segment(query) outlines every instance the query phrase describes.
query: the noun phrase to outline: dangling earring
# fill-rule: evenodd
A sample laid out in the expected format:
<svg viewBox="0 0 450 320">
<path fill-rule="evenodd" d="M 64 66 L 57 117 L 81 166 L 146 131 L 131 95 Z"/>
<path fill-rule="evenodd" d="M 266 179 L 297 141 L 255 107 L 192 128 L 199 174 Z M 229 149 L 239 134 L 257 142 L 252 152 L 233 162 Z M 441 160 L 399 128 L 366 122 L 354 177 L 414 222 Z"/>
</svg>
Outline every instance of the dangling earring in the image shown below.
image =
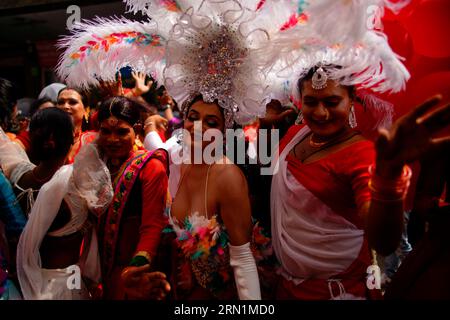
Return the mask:
<svg viewBox="0 0 450 320">
<path fill-rule="evenodd" d="M 297 117 L 295 121 L 295 124 L 298 125 L 302 123 L 303 121 L 303 114 L 301 109 L 300 109 Z"/>
<path fill-rule="evenodd" d="M 355 128 L 357 125 L 356 116 L 353 102 L 352 101 L 349 117 L 349 124 L 351 128 Z"/>
</svg>

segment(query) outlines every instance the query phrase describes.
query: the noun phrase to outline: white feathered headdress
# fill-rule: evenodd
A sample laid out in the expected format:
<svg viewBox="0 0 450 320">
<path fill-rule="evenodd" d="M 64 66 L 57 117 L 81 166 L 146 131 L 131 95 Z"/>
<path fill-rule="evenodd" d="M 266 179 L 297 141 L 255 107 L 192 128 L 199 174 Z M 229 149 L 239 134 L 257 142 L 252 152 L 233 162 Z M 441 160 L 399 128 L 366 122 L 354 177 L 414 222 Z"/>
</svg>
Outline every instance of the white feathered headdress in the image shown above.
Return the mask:
<svg viewBox="0 0 450 320">
<path fill-rule="evenodd" d="M 382 31 L 368 30 L 362 21 L 370 16 L 369 6 L 393 5 L 391 0 L 240 0 L 124 0 L 129 12 L 141 12 L 151 19 L 147 22 L 133 22 L 123 18 L 101 19 L 76 25 L 72 36 L 64 38 L 59 44 L 66 50 L 58 66 L 57 73 L 71 85 L 84 87 L 98 84 L 98 80 L 113 80 L 117 71 L 124 66 L 129 66 L 138 71 L 152 74 L 157 81 L 164 84 L 170 94 L 181 105 L 187 105 L 192 98 L 200 93 L 207 102 L 217 101 L 225 111 L 228 125 L 233 120 L 242 124 L 256 117 L 264 116 L 266 103 L 271 97 L 283 101 L 298 78 L 319 62 L 338 65 L 341 69 L 329 70 L 329 76 L 346 84 L 356 84 L 379 91 L 399 91 L 410 75 L 389 46 Z M 399 4 L 403 5 L 409 0 L 402 0 Z"/>
<path fill-rule="evenodd" d="M 152 74 L 156 77 L 161 73 L 165 51 L 165 38 L 159 34 L 156 23 L 152 21 L 140 22 L 115 17 L 110 19 L 98 18 L 91 22 L 87 21 L 75 24 L 71 35 L 63 37 L 59 42 L 59 47 L 65 50 L 59 61 L 56 72 L 70 86 L 85 88 L 91 85 L 99 85 L 99 80 L 108 81 L 115 81 L 117 71 L 124 67 L 129 66 L 136 71 Z"/>
<path fill-rule="evenodd" d="M 293 2 L 284 0 L 272 1 L 251 0 L 247 1 L 225 0 L 177 1 L 125 0 L 131 12 L 139 11 L 146 14 L 162 28 L 169 31 L 166 49 L 166 65 L 164 71 L 164 83 L 169 93 L 183 106 L 183 112 L 195 96 L 202 95 L 204 101 L 209 102 L 217 101 L 220 106 L 224 108 L 227 128 L 235 121 L 242 124 L 265 115 L 265 105 L 270 97 L 269 86 L 270 80 L 259 66 L 259 49 L 269 46 L 269 40 L 289 19 L 293 13 L 295 6 Z M 173 25 L 169 30 L 168 24 Z"/>
<path fill-rule="evenodd" d="M 141 12 L 150 18 L 150 22 L 135 22 L 123 19 L 98 19 L 92 23 L 86 22 L 76 25 L 72 35 L 65 38 L 60 42 L 60 46 L 66 49 L 57 69 L 58 74 L 71 85 L 84 87 L 98 84 L 99 80 L 114 80 L 115 74 L 121 67 L 129 66 L 136 70 L 152 74 L 157 81 L 164 84 L 170 94 L 181 105 L 186 105 L 195 96 L 201 94 L 206 102 L 216 101 L 224 109 L 228 126 L 234 121 L 242 124 L 265 115 L 265 105 L 270 96 L 269 91 L 269 79 L 258 65 L 260 58 L 254 52 L 268 45 L 271 36 L 289 21 L 295 6 L 291 1 L 283 0 L 272 1 L 200 0 L 125 0 L 129 12 Z"/>
</svg>

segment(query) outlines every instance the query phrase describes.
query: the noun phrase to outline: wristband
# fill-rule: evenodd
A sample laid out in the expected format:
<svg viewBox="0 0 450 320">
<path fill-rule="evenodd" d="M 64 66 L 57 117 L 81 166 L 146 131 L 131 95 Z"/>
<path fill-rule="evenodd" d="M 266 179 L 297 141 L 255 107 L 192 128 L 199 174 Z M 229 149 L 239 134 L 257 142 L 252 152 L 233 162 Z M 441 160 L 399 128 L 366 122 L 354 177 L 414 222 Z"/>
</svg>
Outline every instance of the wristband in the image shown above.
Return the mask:
<svg viewBox="0 0 450 320">
<path fill-rule="evenodd" d="M 171 108 L 171 105 L 170 104 L 166 104 L 162 106 L 161 111 L 165 111 L 170 108 Z"/>
<path fill-rule="evenodd" d="M 139 267 L 148 264 L 150 264 L 151 260 L 151 258 L 149 254 L 147 252 L 143 251 L 139 251 L 131 260 L 129 264 L 129 266 L 134 266 Z"/>
</svg>

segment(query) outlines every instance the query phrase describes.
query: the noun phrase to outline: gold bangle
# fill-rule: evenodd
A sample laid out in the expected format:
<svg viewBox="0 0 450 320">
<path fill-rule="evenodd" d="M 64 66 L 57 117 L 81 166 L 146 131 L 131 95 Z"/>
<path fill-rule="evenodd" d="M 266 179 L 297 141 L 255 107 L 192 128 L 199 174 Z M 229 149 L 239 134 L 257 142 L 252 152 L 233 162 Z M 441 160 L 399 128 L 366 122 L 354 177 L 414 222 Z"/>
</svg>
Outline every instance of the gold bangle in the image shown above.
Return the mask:
<svg viewBox="0 0 450 320">
<path fill-rule="evenodd" d="M 151 257 L 149 253 L 145 251 L 141 251 L 137 252 L 134 256 L 142 256 L 146 258 L 149 262 L 150 264 L 151 260 Z"/>
</svg>

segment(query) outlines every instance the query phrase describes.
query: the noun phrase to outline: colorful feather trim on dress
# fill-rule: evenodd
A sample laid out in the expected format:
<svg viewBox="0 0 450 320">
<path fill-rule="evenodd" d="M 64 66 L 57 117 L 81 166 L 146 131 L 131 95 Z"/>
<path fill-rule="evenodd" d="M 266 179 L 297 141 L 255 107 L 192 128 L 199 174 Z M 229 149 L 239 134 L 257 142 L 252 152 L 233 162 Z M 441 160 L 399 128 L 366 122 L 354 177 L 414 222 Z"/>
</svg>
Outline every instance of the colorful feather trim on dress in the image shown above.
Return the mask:
<svg viewBox="0 0 450 320">
<path fill-rule="evenodd" d="M 232 270 L 229 263 L 228 244 L 228 235 L 218 222 L 216 215 L 210 219 L 195 213 L 183 219 L 183 226 L 182 228 L 176 220 L 169 216 L 170 227 L 163 230 L 163 232 L 175 232 L 177 236 L 177 243 L 184 255 L 191 263 L 191 267 L 197 281 L 201 286 L 211 291 L 214 295 L 218 295 L 228 287 L 232 282 Z"/>
<path fill-rule="evenodd" d="M 185 218 L 183 222 L 184 228 L 180 227 L 179 224 L 172 220 L 172 227 L 177 235 L 177 240 L 184 254 L 192 260 L 201 259 L 208 259 L 210 255 L 224 256 L 225 249 L 228 245 L 228 235 L 217 222 L 217 217 L 215 216 L 210 219 L 195 213 Z"/>
<path fill-rule="evenodd" d="M 158 34 L 156 24 L 152 22 L 137 22 L 128 20 L 124 18 L 102 19 L 98 18 L 93 22 L 86 22 L 75 24 L 73 31 L 73 35 L 62 38 L 59 42 L 59 47 L 66 50 L 58 63 L 57 70 L 58 75 L 71 86 L 85 88 L 91 85 L 99 85 L 99 80 L 106 81 L 115 81 L 117 72 L 123 67 L 130 66 L 135 70 L 149 74 L 151 73 L 158 79 L 158 75 L 154 73 L 162 68 L 162 62 L 165 52 L 165 38 Z"/>
<path fill-rule="evenodd" d="M 215 294 L 219 293 L 228 286 L 233 278 L 229 259 L 229 238 L 224 226 L 217 221 L 217 215 L 208 220 L 205 216 L 194 213 L 184 219 L 182 228 L 175 219 L 169 217 L 169 221 L 171 226 L 163 230 L 163 232 L 175 232 L 177 236 L 176 240 L 186 258 L 190 260 L 193 271 L 198 283 L 203 287 L 208 289 Z M 251 247 L 256 262 L 259 263 L 272 258 L 273 252 L 270 238 L 268 238 L 259 223 L 254 223 Z"/>
</svg>

